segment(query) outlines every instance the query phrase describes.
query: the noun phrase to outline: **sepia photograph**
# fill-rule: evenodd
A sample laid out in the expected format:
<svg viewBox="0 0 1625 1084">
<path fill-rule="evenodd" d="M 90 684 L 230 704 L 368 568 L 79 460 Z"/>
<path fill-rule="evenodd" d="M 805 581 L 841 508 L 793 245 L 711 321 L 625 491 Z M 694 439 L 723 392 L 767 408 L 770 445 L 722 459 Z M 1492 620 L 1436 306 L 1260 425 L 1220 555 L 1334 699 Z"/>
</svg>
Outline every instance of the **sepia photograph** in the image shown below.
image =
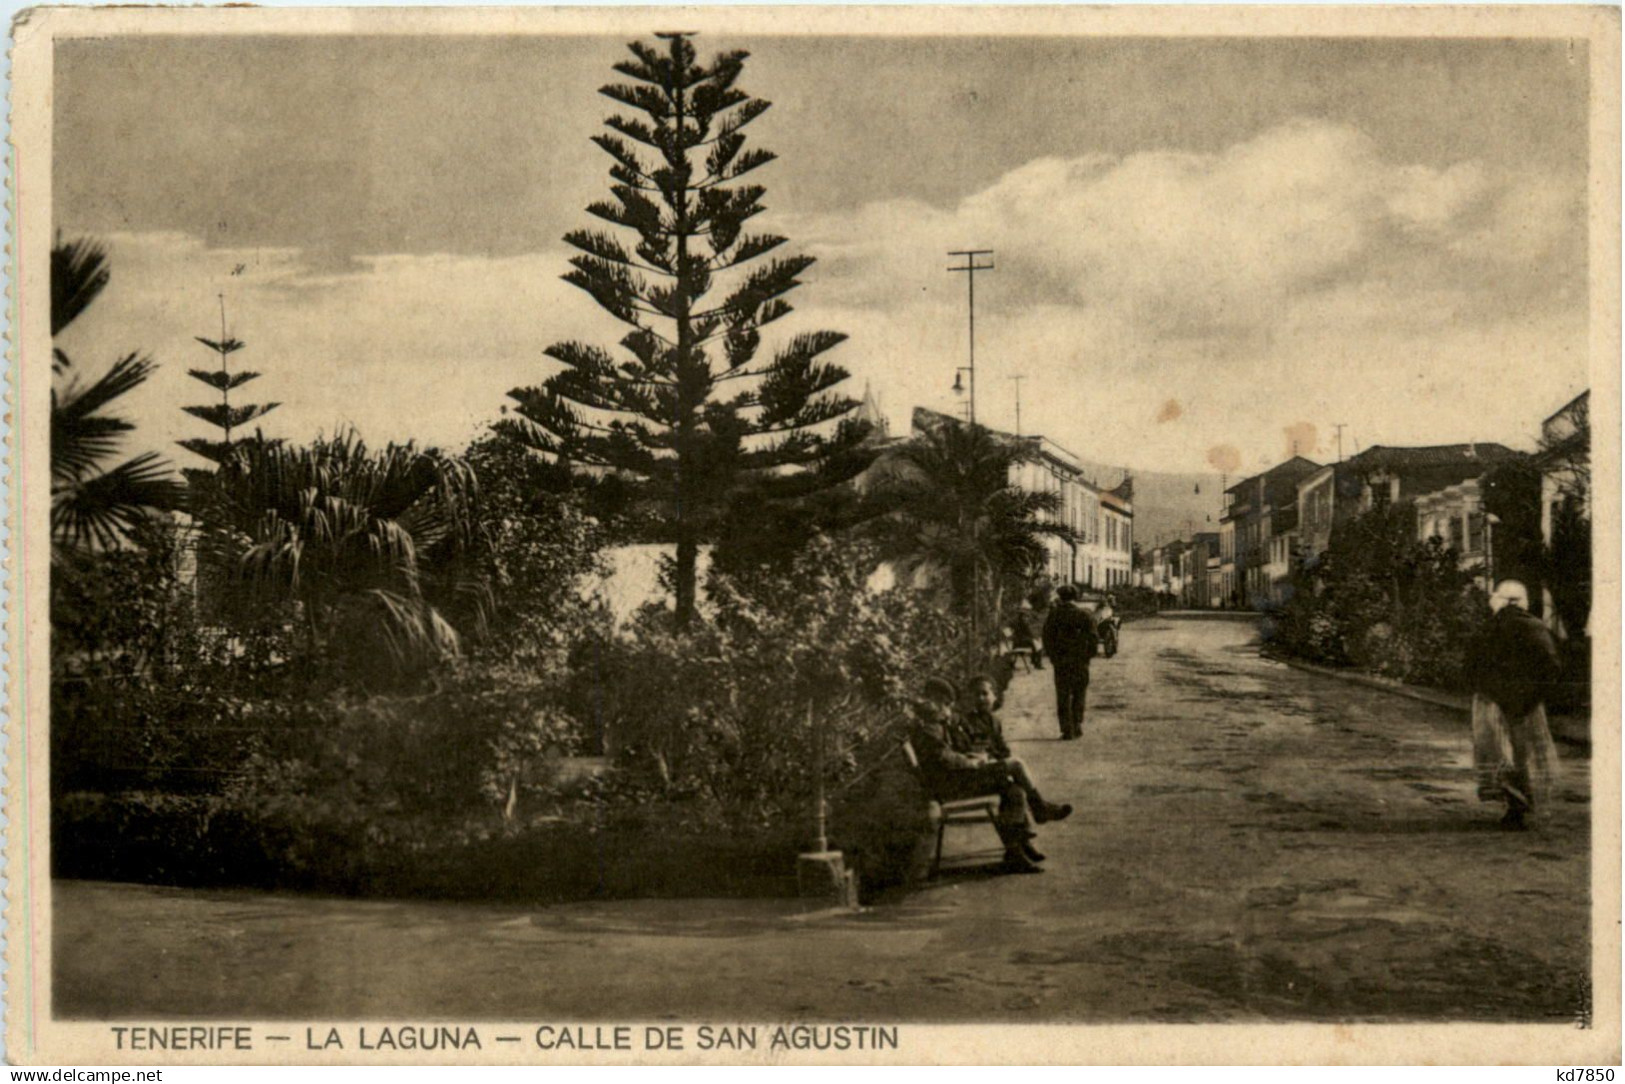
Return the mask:
<svg viewBox="0 0 1625 1084">
<path fill-rule="evenodd" d="M 1617 9 L 748 8 L 29 10 L 13 24 L 12 413 L 9 1042 L 13 1062 L 204 1063 L 1619 1062 L 1619 13 Z"/>
</svg>

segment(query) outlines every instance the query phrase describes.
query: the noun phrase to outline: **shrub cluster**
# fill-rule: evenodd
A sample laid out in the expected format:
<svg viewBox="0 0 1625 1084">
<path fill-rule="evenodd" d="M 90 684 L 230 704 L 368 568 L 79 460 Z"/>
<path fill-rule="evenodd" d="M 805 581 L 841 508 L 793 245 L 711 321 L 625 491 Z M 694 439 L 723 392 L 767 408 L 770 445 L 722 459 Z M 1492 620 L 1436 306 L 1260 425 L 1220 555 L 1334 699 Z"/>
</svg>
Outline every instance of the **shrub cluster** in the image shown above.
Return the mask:
<svg viewBox="0 0 1625 1084">
<path fill-rule="evenodd" d="M 1295 570 L 1292 597 L 1268 618 L 1270 647 L 1308 660 L 1332 666 L 1354 666 L 1399 680 L 1447 688 L 1465 687 L 1468 646 L 1489 615 L 1486 596 L 1458 566 L 1458 554 L 1438 540 L 1416 542 L 1410 506 L 1400 505 L 1355 517 L 1335 529 L 1326 550 L 1312 565 Z"/>
<path fill-rule="evenodd" d="M 812 836 L 819 764 L 831 813 L 828 831 L 837 844 L 857 853 L 871 883 L 901 876 L 899 864 L 914 843 L 923 803 L 899 756 L 904 703 L 923 675 L 940 670 L 962 651 L 963 628 L 907 591 L 870 592 L 865 584 L 870 555 L 818 539 L 798 555 L 787 575 L 713 575 L 708 586 L 711 602 L 704 624 L 679 630 L 664 609 L 647 610 L 623 633 L 602 637 L 581 650 L 570 705 L 574 714 L 604 736 L 621 785 L 635 789 L 664 821 L 725 834 L 769 833 L 808 842 Z"/>
<path fill-rule="evenodd" d="M 815 540 L 785 568 L 713 576 L 705 617 L 683 630 L 659 607 L 618 631 L 578 587 L 597 566 L 604 535 L 568 495 L 521 496 L 515 466 L 491 448 L 475 464 L 491 471 L 481 526 L 494 605 L 483 611 L 483 635 L 465 637 L 465 651 L 409 680 L 376 687 L 301 664 L 297 627 L 221 625 L 184 574 L 186 531 L 157 525 L 133 548 L 90 556 L 53 576 L 53 784 L 56 869 L 60 875 L 311 888 L 345 892 L 519 893 L 538 898 L 596 893 L 757 891 L 793 886 L 794 857 L 814 836 L 814 794 L 822 765 L 831 840 L 850 851 L 873 886 L 903 877 L 917 840 L 924 803 L 898 752 L 900 708 L 923 674 L 940 669 L 963 648 L 963 627 L 907 591 L 872 593 L 865 583 L 874 555 Z M 607 754 L 609 770 L 572 779 L 558 770 L 568 757 Z"/>
</svg>

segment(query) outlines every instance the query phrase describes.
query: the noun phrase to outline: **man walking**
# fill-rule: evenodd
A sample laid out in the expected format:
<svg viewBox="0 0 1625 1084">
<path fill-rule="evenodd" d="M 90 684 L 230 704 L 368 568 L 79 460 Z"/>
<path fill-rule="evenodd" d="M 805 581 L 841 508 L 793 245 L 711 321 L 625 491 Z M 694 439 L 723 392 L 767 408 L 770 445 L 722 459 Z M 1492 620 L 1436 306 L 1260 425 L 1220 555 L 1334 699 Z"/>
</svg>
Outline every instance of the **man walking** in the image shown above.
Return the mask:
<svg viewBox="0 0 1625 1084">
<path fill-rule="evenodd" d="M 1473 715 L 1474 751 L 1481 800 L 1506 802 L 1502 825 L 1513 830 L 1524 829 L 1526 816 L 1541 807 L 1550 792 L 1555 777 L 1556 756 L 1543 701 L 1560 668 L 1555 642 L 1541 620 L 1528 613 L 1528 593 L 1523 583 L 1507 580 L 1497 586 L 1490 600 L 1493 617 L 1473 645 L 1470 664 L 1474 692 Z"/>
<path fill-rule="evenodd" d="M 1055 603 L 1042 631 L 1045 649 L 1051 660 L 1057 699 L 1057 710 L 1062 740 L 1075 740 L 1081 735 L 1089 677 L 1089 667 L 1098 647 L 1098 635 L 1092 616 L 1080 605 L 1078 589 L 1069 584 L 1058 589 Z"/>
</svg>

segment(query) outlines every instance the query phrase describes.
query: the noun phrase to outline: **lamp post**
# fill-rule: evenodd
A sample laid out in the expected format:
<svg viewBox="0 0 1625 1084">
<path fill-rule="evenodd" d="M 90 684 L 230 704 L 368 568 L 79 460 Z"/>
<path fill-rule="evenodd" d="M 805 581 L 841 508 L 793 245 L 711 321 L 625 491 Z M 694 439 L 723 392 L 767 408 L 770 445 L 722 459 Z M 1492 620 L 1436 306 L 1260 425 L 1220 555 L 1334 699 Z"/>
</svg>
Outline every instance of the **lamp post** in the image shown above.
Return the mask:
<svg viewBox="0 0 1625 1084">
<path fill-rule="evenodd" d="M 833 906 L 855 911 L 858 905 L 856 878 L 845 866 L 843 853 L 830 849 L 828 834 L 828 814 L 825 779 L 826 759 L 826 732 L 825 713 L 816 710 L 810 697 L 806 709 L 808 735 L 813 745 L 814 850 L 799 855 L 797 861 L 798 893 L 804 899 L 818 905 Z"/>
</svg>

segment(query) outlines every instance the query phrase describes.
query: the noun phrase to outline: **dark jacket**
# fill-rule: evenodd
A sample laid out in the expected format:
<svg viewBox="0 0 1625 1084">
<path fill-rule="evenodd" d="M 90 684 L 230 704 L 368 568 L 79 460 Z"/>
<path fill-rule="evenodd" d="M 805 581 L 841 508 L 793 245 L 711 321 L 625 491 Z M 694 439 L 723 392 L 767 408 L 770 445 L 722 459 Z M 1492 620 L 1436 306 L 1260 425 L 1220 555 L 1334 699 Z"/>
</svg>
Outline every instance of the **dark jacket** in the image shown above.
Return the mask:
<svg viewBox="0 0 1625 1084">
<path fill-rule="evenodd" d="M 972 708 L 964 715 L 963 726 L 972 750 L 986 752 L 997 759 L 1008 759 L 1012 754 L 1002 732 L 1002 725 L 992 711 L 985 711 L 979 708 Z"/>
<path fill-rule="evenodd" d="M 970 755 L 970 741 L 954 712 L 938 704 L 923 701 L 915 703 L 910 738 L 920 765 L 920 770 L 930 789 L 951 773 L 979 767 L 979 762 Z"/>
<path fill-rule="evenodd" d="M 1016 614 L 1011 624 L 1012 636 L 1011 643 L 1014 648 L 1032 650 L 1035 646 L 1035 634 L 1032 620 L 1028 612 L 1023 611 Z"/>
<path fill-rule="evenodd" d="M 1098 634 L 1092 615 L 1076 604 L 1058 603 L 1052 610 L 1044 626 L 1043 635 L 1045 651 L 1056 667 L 1062 669 L 1075 668 L 1086 669 L 1098 649 Z"/>
<path fill-rule="evenodd" d="M 1470 663 L 1474 691 L 1494 701 L 1509 718 L 1520 718 L 1545 699 L 1561 668 L 1554 638 L 1538 618 L 1515 606 L 1508 605 L 1495 614 L 1474 642 Z"/>
</svg>

